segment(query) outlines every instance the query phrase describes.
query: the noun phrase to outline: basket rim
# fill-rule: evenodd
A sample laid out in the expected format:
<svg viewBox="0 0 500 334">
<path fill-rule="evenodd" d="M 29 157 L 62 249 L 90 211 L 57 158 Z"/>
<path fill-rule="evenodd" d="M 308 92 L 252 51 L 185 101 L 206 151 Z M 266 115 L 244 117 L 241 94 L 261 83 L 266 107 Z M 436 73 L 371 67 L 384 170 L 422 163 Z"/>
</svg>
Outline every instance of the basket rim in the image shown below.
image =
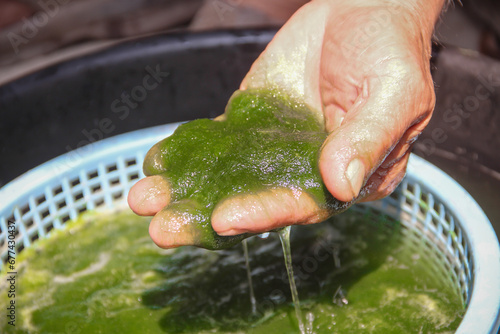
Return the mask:
<svg viewBox="0 0 500 334">
<path fill-rule="evenodd" d="M 416 180 L 430 191 L 446 201 L 446 204 L 462 222 L 460 225 L 468 239 L 472 258 L 474 262 L 474 279 L 469 304 L 456 333 L 496 333 L 500 324 L 500 245 L 490 222 L 478 204 L 464 188 L 443 171 L 415 154 L 410 154 L 406 177 Z M 67 173 L 84 167 L 88 158 L 96 159 L 117 151 L 129 151 L 143 149 L 173 133 L 179 124 L 183 122 L 162 125 L 130 132 L 105 139 L 66 153 L 44 163 L 23 174 L 0 188 L 0 216 L 6 217 L 10 214 L 9 210 L 21 199 L 27 197 L 31 191 L 45 186 L 48 180 L 62 177 Z"/>
<path fill-rule="evenodd" d="M 425 175 L 425 178 L 417 180 L 432 192 L 437 194 L 444 199 L 454 199 L 445 203 L 463 222 L 474 222 L 474 227 L 470 223 L 460 224 L 468 239 L 471 246 L 470 249 L 474 263 L 474 281 L 472 285 L 471 297 L 464 318 L 455 333 L 497 333 L 500 317 L 500 246 L 494 230 L 489 220 L 478 204 L 467 191 L 450 176 L 440 169 L 422 158 L 412 154 L 407 167 L 407 173 L 411 175 Z"/>
</svg>

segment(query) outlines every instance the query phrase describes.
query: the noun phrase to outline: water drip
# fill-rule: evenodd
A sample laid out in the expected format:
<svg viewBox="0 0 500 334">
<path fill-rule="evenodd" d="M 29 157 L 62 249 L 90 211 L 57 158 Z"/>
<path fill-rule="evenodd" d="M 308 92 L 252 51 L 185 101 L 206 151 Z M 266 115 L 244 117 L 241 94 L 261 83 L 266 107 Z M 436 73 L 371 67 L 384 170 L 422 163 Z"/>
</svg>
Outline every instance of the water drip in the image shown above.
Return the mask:
<svg viewBox="0 0 500 334">
<path fill-rule="evenodd" d="M 245 238 L 242 243 L 244 252 L 246 268 L 249 287 L 251 305 L 252 307 L 252 314 L 255 315 L 256 313 L 256 300 L 254 292 L 249 261 L 248 248 L 247 241 Z"/>
<path fill-rule="evenodd" d="M 299 327 L 301 334 L 306 334 L 299 300 L 293 272 L 291 252 L 290 239 L 290 231 L 292 227 L 288 226 L 283 228 L 278 231 L 280 238 L 283 250 L 285 262 L 286 267 L 293 301 L 295 309 L 296 316 L 298 321 Z"/>
</svg>

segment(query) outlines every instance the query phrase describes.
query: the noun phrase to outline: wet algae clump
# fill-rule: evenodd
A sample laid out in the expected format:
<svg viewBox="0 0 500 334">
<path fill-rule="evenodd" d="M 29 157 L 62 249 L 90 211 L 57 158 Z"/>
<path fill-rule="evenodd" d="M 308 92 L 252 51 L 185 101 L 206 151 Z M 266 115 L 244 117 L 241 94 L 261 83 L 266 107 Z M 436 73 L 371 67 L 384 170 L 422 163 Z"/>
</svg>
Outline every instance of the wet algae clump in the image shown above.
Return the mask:
<svg viewBox="0 0 500 334">
<path fill-rule="evenodd" d="M 50 237 L 36 242 L 17 257 L 16 327 L 9 326 L 7 316 L 0 317 L 0 333 L 254 333 L 299 333 L 279 238 L 274 232 L 266 239 L 252 237 L 248 239 L 248 250 L 257 310 L 252 313 L 243 247 L 239 245 L 215 252 L 195 247 L 186 247 L 164 250 L 151 243 L 146 226 L 150 219 L 129 213 L 93 214 L 86 214 L 76 222 L 70 222 L 64 231 L 53 230 Z M 452 273 L 430 252 L 422 239 L 386 216 L 365 207 L 355 207 L 320 224 L 292 227 L 291 237 L 294 272 L 306 325 L 316 333 L 452 333 L 458 326 L 464 311 L 460 293 L 451 280 Z M 8 305 L 7 282 L 0 282 L 0 304 Z"/>
<path fill-rule="evenodd" d="M 144 171 L 146 175 L 163 175 L 170 185 L 171 191 L 171 202 L 168 207 L 169 211 L 189 217 L 191 234 L 195 236 L 194 244 L 209 249 L 221 249 L 233 245 L 249 235 L 223 237 L 214 232 L 211 223 L 212 214 L 217 205 L 225 200 L 241 194 L 254 194 L 271 189 L 293 189 L 305 193 L 317 205 L 316 219 L 312 222 L 318 222 L 347 208 L 350 203 L 340 202 L 332 197 L 323 184 L 318 167 L 319 150 L 327 136 L 322 121 L 305 105 L 294 101 L 281 94 L 260 90 L 236 91 L 231 98 L 220 120 L 199 119 L 179 126 L 174 134 L 158 143 L 149 151 L 144 163 Z"/>
</svg>

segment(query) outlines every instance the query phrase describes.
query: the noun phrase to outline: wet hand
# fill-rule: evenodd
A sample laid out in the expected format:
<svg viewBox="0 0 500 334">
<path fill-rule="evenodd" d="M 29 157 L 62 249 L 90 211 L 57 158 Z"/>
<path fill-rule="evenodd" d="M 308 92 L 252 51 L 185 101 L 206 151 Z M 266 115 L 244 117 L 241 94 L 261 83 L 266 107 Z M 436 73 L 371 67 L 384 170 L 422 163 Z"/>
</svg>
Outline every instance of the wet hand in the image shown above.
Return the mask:
<svg viewBox="0 0 500 334">
<path fill-rule="evenodd" d="M 316 157 L 318 171 L 326 188 L 337 204 L 381 198 L 393 191 L 404 175 L 411 145 L 430 119 L 434 104 L 433 87 L 429 69 L 430 38 L 441 4 L 440 0 L 428 2 L 408 1 L 400 5 L 397 1 L 318 1 L 310 3 L 297 12 L 279 32 L 254 64 L 241 85 L 241 89 L 264 89 L 274 91 L 306 105 L 309 113 L 315 117 L 324 135 L 319 144 Z M 268 231 L 281 226 L 300 223 L 315 223 L 338 211 L 324 204 L 333 202 L 326 197 L 318 200 L 301 184 L 284 183 L 282 188 L 273 184 L 264 190 L 265 183 L 258 189 L 242 188 L 236 193 L 220 192 L 221 198 L 214 199 L 209 206 L 212 211 L 203 215 L 203 219 L 192 213 L 208 205 L 187 199 L 177 211 L 171 195 L 181 188 L 178 184 L 173 187 L 170 177 L 155 175 L 141 181 L 130 191 L 129 204 L 138 214 L 155 215 L 150 227 L 150 233 L 154 241 L 163 248 L 191 244 L 209 248 L 217 245 L 220 235 L 228 236 L 248 232 L 255 233 Z M 207 244 L 196 230 L 196 226 L 210 226 L 215 231 Z M 172 152 L 163 151 L 156 156 L 173 156 Z M 185 167 L 189 160 L 178 160 L 180 167 Z M 217 143 L 202 142 L 208 149 Z M 156 160 L 150 159 L 150 165 L 161 166 Z M 204 170 L 187 170 L 193 173 L 204 173 Z M 270 120 L 263 117 L 264 124 Z M 199 188 L 192 191 L 207 191 Z"/>
<path fill-rule="evenodd" d="M 242 84 L 242 88 L 280 87 L 298 99 L 306 102 L 323 120 L 328 136 L 321 150 L 319 165 L 324 182 L 333 196 L 342 201 L 379 199 L 391 193 L 403 178 L 412 144 L 427 124 L 432 114 L 435 100 L 429 62 L 431 51 L 430 40 L 434 25 L 442 5 L 442 0 L 426 1 L 326 1 L 313 1 L 298 11 L 280 31 L 255 63 Z"/>
<path fill-rule="evenodd" d="M 307 106 L 287 98 L 283 95 L 265 90 L 247 90 L 236 92 L 230 100 L 224 116 L 218 121 L 203 119 L 181 125 L 172 135 L 155 145 L 147 154 L 144 165 L 144 172 L 148 177 L 138 182 L 130 191 L 129 202 L 132 209 L 140 215 L 155 215 L 150 225 L 150 233 L 155 243 L 164 248 L 191 245 L 212 249 L 226 248 L 254 233 L 271 230 L 287 225 L 317 223 L 345 209 L 351 204 L 338 201 L 324 187 L 318 167 L 318 152 L 327 136 L 323 124 Z"/>
</svg>

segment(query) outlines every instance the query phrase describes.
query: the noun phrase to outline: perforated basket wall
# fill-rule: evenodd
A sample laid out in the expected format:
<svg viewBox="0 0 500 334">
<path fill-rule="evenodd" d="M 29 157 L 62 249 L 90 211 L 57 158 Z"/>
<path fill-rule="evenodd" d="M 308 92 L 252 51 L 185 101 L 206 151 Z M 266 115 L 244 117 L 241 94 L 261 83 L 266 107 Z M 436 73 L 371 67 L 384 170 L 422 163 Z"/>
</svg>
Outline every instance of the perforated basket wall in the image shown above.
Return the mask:
<svg viewBox="0 0 500 334">
<path fill-rule="evenodd" d="M 499 324 L 500 292 L 500 253 L 498 241 L 488 220 L 475 201 L 454 181 L 440 170 L 418 157 L 411 156 L 407 175 L 396 191 L 390 196 L 382 200 L 365 204 L 400 221 L 404 227 L 404 231 L 417 249 L 423 249 L 444 264 L 451 279 L 467 305 L 467 311 L 457 333 L 497 333 Z M 52 229 L 64 228 L 67 221 L 75 219 L 82 211 L 126 207 L 126 198 L 131 187 L 138 179 L 143 177 L 142 165 L 145 154 L 152 145 L 174 131 L 178 124 L 171 124 L 125 134 L 83 147 L 45 163 L 0 189 L 0 265 L 4 266 L 9 256 L 8 240 L 15 240 L 15 251 L 9 254 L 16 256 L 39 239 L 48 237 Z"/>
</svg>

